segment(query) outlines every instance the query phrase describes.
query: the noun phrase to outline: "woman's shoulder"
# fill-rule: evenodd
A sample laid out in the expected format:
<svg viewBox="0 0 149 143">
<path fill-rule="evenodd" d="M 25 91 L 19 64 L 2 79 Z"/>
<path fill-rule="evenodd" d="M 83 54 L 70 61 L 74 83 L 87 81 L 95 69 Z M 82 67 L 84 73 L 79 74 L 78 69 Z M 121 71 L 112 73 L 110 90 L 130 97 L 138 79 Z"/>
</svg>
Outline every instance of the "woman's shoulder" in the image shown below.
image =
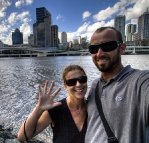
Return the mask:
<svg viewBox="0 0 149 143">
<path fill-rule="evenodd" d="M 57 101 L 58 102 L 66 103 L 66 98 L 64 98 Z"/>
<path fill-rule="evenodd" d="M 64 99 L 61 99 L 55 102 L 61 102 L 62 104 L 53 108 L 53 109 L 48 110 L 50 111 L 54 111 L 59 110 L 63 108 L 67 107 L 66 98 L 62 98 Z"/>
<path fill-rule="evenodd" d="M 66 98 L 62 99 L 55 102 L 61 102 L 62 104 L 53 108 L 49 110 L 48 111 L 53 121 L 54 120 L 55 120 L 64 115 L 65 115 L 64 112 L 65 114 L 68 109 L 66 101 Z"/>
</svg>

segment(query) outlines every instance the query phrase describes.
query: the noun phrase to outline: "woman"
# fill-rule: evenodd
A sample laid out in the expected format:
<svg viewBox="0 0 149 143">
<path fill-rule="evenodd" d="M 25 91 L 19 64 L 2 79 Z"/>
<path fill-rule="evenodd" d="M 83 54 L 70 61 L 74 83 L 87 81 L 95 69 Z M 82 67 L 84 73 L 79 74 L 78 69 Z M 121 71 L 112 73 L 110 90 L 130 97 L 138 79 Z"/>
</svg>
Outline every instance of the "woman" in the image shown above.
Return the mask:
<svg viewBox="0 0 149 143">
<path fill-rule="evenodd" d="M 54 84 L 54 82 L 52 82 L 50 87 L 47 92 L 48 85 L 48 81 L 47 80 L 44 87 L 44 91 L 42 93 L 40 85 L 38 86 L 39 96 L 38 102 L 32 113 L 29 116 L 26 121 L 21 127 L 18 133 L 18 140 L 20 141 L 24 141 L 31 138 L 39 133 L 43 130 L 44 130 L 50 123 L 53 131 L 53 143 L 84 143 L 84 139 L 86 131 L 87 125 L 87 104 L 85 99 L 84 98 L 85 95 L 87 90 L 87 77 L 85 72 L 82 67 L 81 67 L 77 65 L 70 65 L 65 68 L 63 72 L 62 77 L 64 84 L 64 86 L 67 91 L 68 96 L 60 101 L 55 103 L 53 102 L 53 98 L 57 95 L 60 90 L 60 88 L 58 88 L 53 94 L 52 91 Z"/>
</svg>

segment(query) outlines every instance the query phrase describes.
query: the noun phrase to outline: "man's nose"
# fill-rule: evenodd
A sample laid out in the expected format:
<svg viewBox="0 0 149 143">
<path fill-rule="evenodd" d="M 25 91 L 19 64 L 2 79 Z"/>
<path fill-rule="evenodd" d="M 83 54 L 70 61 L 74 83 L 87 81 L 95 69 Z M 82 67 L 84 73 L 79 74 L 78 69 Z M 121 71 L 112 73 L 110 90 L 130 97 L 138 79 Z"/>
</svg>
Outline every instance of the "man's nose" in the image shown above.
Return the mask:
<svg viewBox="0 0 149 143">
<path fill-rule="evenodd" d="M 100 48 L 99 47 L 97 54 L 97 56 L 99 56 L 103 54 L 104 54 L 103 50 Z"/>
</svg>

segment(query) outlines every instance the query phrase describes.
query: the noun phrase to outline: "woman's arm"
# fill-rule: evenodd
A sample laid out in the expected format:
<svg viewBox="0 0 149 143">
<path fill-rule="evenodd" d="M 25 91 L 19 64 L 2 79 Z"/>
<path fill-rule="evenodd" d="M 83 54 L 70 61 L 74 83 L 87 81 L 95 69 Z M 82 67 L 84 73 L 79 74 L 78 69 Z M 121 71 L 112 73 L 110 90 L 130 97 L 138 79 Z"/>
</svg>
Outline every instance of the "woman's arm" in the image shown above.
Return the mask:
<svg viewBox="0 0 149 143">
<path fill-rule="evenodd" d="M 39 96 L 38 102 L 36 106 L 32 112 L 28 117 L 25 124 L 25 130 L 27 138 L 30 139 L 34 136 L 41 132 L 43 130 L 51 123 L 52 123 L 52 120 L 47 110 L 54 108 L 56 106 L 62 105 L 61 104 L 61 102 L 58 102 L 54 103 L 53 100 L 56 95 L 57 95 L 60 90 L 60 88 L 56 90 L 53 94 L 51 94 L 54 84 L 54 82 L 52 82 L 50 87 L 48 91 L 47 92 L 48 81 L 46 81 L 44 88 L 44 92 L 42 93 L 40 85 L 38 86 Z M 18 140 L 20 141 L 24 141 L 26 140 L 24 132 L 24 123 L 23 123 L 18 133 Z"/>
</svg>

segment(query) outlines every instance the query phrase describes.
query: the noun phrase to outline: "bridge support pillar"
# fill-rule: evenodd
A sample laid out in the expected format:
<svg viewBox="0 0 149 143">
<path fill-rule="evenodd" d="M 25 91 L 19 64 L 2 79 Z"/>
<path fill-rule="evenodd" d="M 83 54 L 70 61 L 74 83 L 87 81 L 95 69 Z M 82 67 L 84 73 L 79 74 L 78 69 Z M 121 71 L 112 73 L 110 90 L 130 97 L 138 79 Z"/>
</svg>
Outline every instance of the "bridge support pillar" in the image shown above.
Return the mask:
<svg viewBox="0 0 149 143">
<path fill-rule="evenodd" d="M 45 53 L 39 53 L 39 51 L 37 57 L 46 57 L 48 55 Z"/>
</svg>

